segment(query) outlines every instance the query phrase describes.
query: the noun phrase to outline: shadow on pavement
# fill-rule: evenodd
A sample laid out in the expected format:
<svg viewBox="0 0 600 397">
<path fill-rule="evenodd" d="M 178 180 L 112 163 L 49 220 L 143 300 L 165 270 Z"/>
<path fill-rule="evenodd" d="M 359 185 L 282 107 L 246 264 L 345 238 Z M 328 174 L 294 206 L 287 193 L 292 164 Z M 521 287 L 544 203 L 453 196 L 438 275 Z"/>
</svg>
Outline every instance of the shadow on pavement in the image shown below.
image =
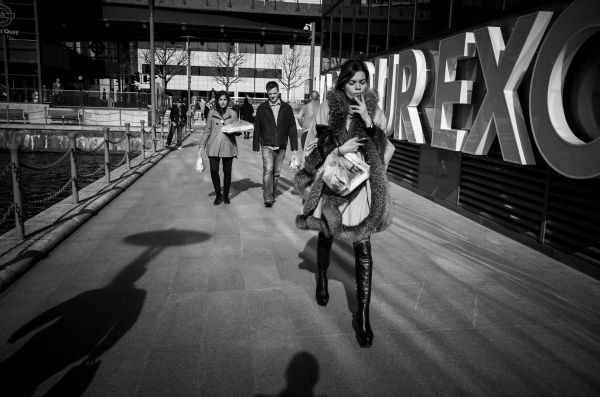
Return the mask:
<svg viewBox="0 0 600 397">
<path fill-rule="evenodd" d="M 230 194 L 229 198 L 233 198 L 241 193 L 250 189 L 262 187 L 262 183 L 255 182 L 249 178 L 243 178 L 243 179 L 232 181 L 231 185 Z M 216 194 L 214 190 L 207 195 L 214 197 Z"/>
<path fill-rule="evenodd" d="M 287 397 L 296 396 L 311 397 L 315 395 L 313 390 L 319 379 L 319 367 L 318 362 L 314 356 L 306 352 L 296 353 L 288 365 L 285 373 L 286 381 L 286 388 L 277 395 L 277 397 Z M 275 397 L 267 394 L 258 394 L 253 397 Z"/>
<path fill-rule="evenodd" d="M 335 239 L 332 247 L 330 259 L 330 265 L 327 273 L 330 287 L 329 292 L 331 296 L 331 281 L 339 281 L 344 287 L 349 312 L 353 314 L 357 311 L 357 304 L 355 292 L 354 252 L 352 244 L 349 241 L 342 239 Z M 316 260 L 317 234 L 308 241 L 303 250 L 298 256 L 302 261 L 298 266 L 299 269 L 310 271 L 315 275 L 315 289 L 316 287 L 316 277 L 317 265 Z M 312 296 L 314 300 L 314 294 Z"/>
<path fill-rule="evenodd" d="M 167 230 L 135 234 L 125 238 L 126 243 L 138 245 L 149 247 L 129 264 L 122 268 L 118 274 L 104 287 L 83 292 L 47 310 L 30 320 L 11 335 L 7 342 L 12 344 L 38 330 L 20 349 L 0 364 L 0 385 L 7 396 L 31 396 L 35 391 L 36 387 L 54 375 L 73 365 L 45 396 L 79 396 L 83 394 L 91 382 L 100 365 L 102 355 L 121 339 L 136 322 L 142 310 L 147 294 L 146 290 L 138 288 L 134 285 L 146 272 L 147 266 L 154 257 L 167 247 L 197 243 L 209 239 L 209 234 L 187 230 Z"/>
</svg>

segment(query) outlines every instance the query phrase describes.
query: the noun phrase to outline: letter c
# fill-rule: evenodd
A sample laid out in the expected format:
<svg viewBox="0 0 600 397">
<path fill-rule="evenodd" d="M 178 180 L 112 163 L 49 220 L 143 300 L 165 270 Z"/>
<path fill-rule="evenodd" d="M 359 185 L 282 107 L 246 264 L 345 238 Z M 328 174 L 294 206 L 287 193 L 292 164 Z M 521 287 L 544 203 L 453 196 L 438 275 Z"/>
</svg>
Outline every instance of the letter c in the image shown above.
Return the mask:
<svg viewBox="0 0 600 397">
<path fill-rule="evenodd" d="M 578 0 L 566 8 L 548 32 L 537 57 L 532 76 L 529 101 L 531 126 L 535 142 L 546 162 L 557 172 L 570 178 L 579 179 L 591 178 L 600 176 L 600 138 L 586 143 L 579 139 L 573 132 L 567 122 L 563 106 L 563 90 L 564 80 L 570 65 L 577 52 L 587 39 L 600 30 L 600 2 L 596 0 Z"/>
</svg>

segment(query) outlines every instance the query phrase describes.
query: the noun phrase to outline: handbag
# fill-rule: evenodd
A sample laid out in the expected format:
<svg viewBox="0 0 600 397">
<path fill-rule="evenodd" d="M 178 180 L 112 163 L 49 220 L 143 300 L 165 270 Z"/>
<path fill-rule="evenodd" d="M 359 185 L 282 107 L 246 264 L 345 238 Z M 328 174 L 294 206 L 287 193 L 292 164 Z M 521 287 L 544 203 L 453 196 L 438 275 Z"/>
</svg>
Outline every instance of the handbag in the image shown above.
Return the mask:
<svg viewBox="0 0 600 397">
<path fill-rule="evenodd" d="M 354 153 L 347 153 L 342 156 L 335 154 L 335 151 L 332 151 L 325 160 L 323 167 L 323 181 L 332 191 L 341 196 L 345 196 L 354 190 L 369 178 L 370 166 Z"/>
</svg>

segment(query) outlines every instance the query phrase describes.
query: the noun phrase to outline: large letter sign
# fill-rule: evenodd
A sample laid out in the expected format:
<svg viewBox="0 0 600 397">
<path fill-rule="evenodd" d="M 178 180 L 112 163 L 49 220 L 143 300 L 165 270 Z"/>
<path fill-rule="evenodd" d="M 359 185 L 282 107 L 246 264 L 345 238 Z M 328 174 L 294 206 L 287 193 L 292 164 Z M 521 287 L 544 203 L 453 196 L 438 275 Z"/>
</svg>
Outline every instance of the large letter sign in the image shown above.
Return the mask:
<svg viewBox="0 0 600 397">
<path fill-rule="evenodd" d="M 400 53 L 398 71 L 399 77 L 396 84 L 398 85 L 396 90 L 398 98 L 396 102 L 397 110 L 396 110 L 398 126 L 398 139 L 420 144 L 425 144 L 425 139 L 417 107 L 420 103 L 425 90 L 427 81 L 426 76 L 426 66 L 425 57 L 422 51 L 418 50 L 409 50 Z"/>
<path fill-rule="evenodd" d="M 498 135 L 502 155 L 505 161 L 521 164 L 536 164 L 521 106 L 519 100 L 517 90 L 539 44 L 552 16 L 552 12 L 540 12 L 518 18 L 506 47 L 499 27 L 488 27 L 474 31 L 477 49 L 487 91 L 463 148 L 462 152 L 478 155 L 486 155 L 494 139 Z"/>
<path fill-rule="evenodd" d="M 549 165 L 559 173 L 571 178 L 590 178 L 600 176 L 600 138 L 585 143 L 574 134 L 568 124 L 564 111 L 562 99 L 564 80 L 572 60 L 581 46 L 587 39 L 600 30 L 600 0 L 579 0 L 567 7 L 551 28 L 540 49 L 533 71 L 530 94 L 530 116 L 533 135 L 540 152 Z"/>
<path fill-rule="evenodd" d="M 434 122 L 431 146 L 457 151 L 461 150 L 468 132 L 461 129 L 452 129 L 453 104 L 470 104 L 473 81 L 469 80 L 456 80 L 457 60 L 466 58 L 474 57 L 476 51 L 473 33 L 468 32 L 440 41 L 439 61 L 437 77 Z"/>
<path fill-rule="evenodd" d="M 600 178 L 600 143 L 595 122 L 590 126 L 580 119 L 570 125 L 563 105 L 565 80 L 585 68 L 591 80 L 598 78 L 590 66 L 578 65 L 577 71 L 567 74 L 572 62 L 581 58 L 576 56 L 583 45 L 591 48 L 590 38 L 596 39 L 600 30 L 600 0 L 575 0 L 566 7 L 549 28 L 554 12 L 542 11 L 519 17 L 514 23 L 510 37 L 506 44 L 500 27 L 486 27 L 440 40 L 435 80 L 427 75 L 426 56 L 435 55 L 430 44 L 423 44 L 421 49 L 411 49 L 379 58 L 368 64 L 371 86 L 379 92 L 379 104 L 388 120 L 383 130 L 395 132 L 393 138 L 419 144 L 427 144 L 421 121 L 431 123 L 431 147 L 478 155 L 487 155 L 497 136 L 504 161 L 525 165 L 536 164 L 528 126 L 543 159 L 557 172 L 567 177 L 577 179 Z M 485 88 L 476 92 L 483 95 L 473 122 L 471 127 L 457 125 L 463 120 L 468 120 L 476 106 L 469 109 L 457 109 L 456 116 L 462 120 L 453 124 L 454 106 L 458 104 L 470 104 L 474 81 L 457 79 L 458 60 L 478 57 Z M 529 85 L 529 127 L 522 109 L 518 92 L 525 75 L 529 70 L 532 76 Z M 600 112 L 596 106 L 594 86 L 586 81 L 590 89 L 581 94 L 580 89 L 575 95 L 576 100 L 590 100 L 590 107 L 585 114 L 598 119 Z M 421 104 L 428 83 L 435 89 L 433 116 L 431 121 L 431 102 L 428 94 L 427 103 Z M 591 138 L 581 138 L 572 129 L 573 125 L 583 125 L 591 134 Z M 331 87 L 335 75 L 322 76 L 321 87 Z M 426 118 L 421 119 L 417 106 L 422 106 Z M 472 72 L 475 62 L 469 62 L 467 72 Z M 531 64 L 537 51 L 537 56 L 533 68 Z M 592 65 L 596 65 L 598 60 L 593 59 Z"/>
<path fill-rule="evenodd" d="M 378 104 L 381 109 L 385 109 L 385 103 L 384 99 L 386 95 L 387 68 L 387 58 L 383 57 L 377 59 L 375 63 L 375 74 L 371 83 L 371 87 L 375 89 L 378 93 Z"/>
<path fill-rule="evenodd" d="M 384 131 L 392 131 L 394 126 L 396 123 L 396 114 L 395 109 L 397 85 L 396 81 L 398 78 L 398 74 L 399 54 L 393 54 L 388 57 L 387 66 L 388 64 L 387 83 L 387 88 L 384 112 L 387 121 L 387 125 Z M 399 139 L 397 135 L 399 131 L 395 130 L 394 133 L 394 138 Z"/>
</svg>

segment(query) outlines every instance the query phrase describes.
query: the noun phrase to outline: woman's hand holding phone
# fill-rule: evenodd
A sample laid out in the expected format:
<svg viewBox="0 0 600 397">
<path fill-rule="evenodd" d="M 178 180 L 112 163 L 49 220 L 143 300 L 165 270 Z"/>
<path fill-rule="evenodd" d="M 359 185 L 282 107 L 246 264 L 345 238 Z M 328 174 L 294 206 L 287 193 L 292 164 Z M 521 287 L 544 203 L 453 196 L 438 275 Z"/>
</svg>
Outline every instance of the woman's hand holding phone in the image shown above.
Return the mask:
<svg viewBox="0 0 600 397">
<path fill-rule="evenodd" d="M 337 154 L 342 155 L 346 154 L 347 153 L 355 153 L 358 149 L 362 147 L 364 143 L 358 138 L 354 137 L 354 138 L 349 139 L 343 144 L 339 146 L 336 150 Z M 361 138 L 363 139 L 367 139 L 368 141 L 368 138 Z"/>
</svg>

